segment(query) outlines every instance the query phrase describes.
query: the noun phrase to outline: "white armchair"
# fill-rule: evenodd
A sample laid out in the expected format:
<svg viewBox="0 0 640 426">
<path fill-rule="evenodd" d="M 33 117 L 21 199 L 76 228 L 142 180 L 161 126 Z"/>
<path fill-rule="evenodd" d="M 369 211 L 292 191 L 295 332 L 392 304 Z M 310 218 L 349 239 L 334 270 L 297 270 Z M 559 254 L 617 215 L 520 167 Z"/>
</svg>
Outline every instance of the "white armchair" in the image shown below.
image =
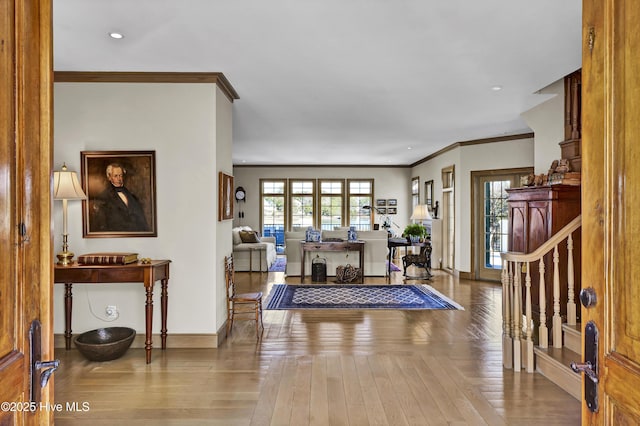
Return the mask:
<svg viewBox="0 0 640 426">
<path fill-rule="evenodd" d="M 276 248 L 276 241 L 275 237 L 259 237 L 255 240 L 246 239 L 246 242 L 242 240 L 242 236 L 241 232 L 252 233 L 256 235 L 258 234 L 249 227 L 245 227 L 232 228 L 234 267 L 237 272 L 248 271 L 261 271 L 266 272 L 275 261 L 277 257 Z"/>
</svg>

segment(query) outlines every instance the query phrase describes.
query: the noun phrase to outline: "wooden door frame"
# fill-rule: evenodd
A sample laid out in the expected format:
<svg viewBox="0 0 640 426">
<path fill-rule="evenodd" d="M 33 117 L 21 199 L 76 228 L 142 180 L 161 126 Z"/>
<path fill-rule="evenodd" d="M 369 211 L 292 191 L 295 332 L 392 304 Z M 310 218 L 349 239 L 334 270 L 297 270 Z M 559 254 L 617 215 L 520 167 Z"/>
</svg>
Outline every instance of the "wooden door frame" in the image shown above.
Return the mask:
<svg viewBox="0 0 640 426">
<path fill-rule="evenodd" d="M 478 248 L 477 241 L 479 237 L 477 234 L 477 221 L 479 220 L 477 216 L 478 210 L 476 204 L 478 202 L 479 192 L 480 188 L 477 187 L 477 181 L 479 178 L 520 174 L 529 174 L 534 172 L 534 167 L 521 167 L 519 168 L 496 169 L 486 170 L 471 171 L 470 180 L 470 189 L 471 187 L 470 202 L 472 207 L 471 212 L 471 270 L 475 279 L 479 280 L 479 266 L 477 260 L 478 253 L 477 252 Z"/>
<path fill-rule="evenodd" d="M 1 0 L 4 26 L 2 55 L 7 59 L 3 65 L 12 71 L 5 74 L 3 82 L 14 89 L 1 98 L 2 107 L 7 113 L 2 115 L 2 126 L 9 131 L 2 134 L 2 145 L 9 148 L 0 157 L 4 171 L 3 177 L 8 192 L 2 196 L 10 206 L 10 216 L 4 218 L 3 231 L 10 254 L 3 260 L 11 271 L 9 282 L 5 284 L 16 297 L 2 300 L 10 307 L 12 327 L 0 329 L 6 340 L 0 358 L 1 402 L 30 402 L 31 383 L 29 369 L 33 362 L 30 352 L 29 331 L 33 320 L 40 320 L 40 361 L 54 360 L 52 305 L 53 254 L 51 226 L 52 190 L 52 104 L 53 91 L 52 0 Z M 39 409 L 35 411 L 0 411 L 0 423 L 35 424 L 53 424 L 53 411 Z M 36 394 L 40 403 L 50 405 L 54 400 L 52 379 L 47 386 Z M 36 370 L 36 380 L 41 374 Z"/>
</svg>

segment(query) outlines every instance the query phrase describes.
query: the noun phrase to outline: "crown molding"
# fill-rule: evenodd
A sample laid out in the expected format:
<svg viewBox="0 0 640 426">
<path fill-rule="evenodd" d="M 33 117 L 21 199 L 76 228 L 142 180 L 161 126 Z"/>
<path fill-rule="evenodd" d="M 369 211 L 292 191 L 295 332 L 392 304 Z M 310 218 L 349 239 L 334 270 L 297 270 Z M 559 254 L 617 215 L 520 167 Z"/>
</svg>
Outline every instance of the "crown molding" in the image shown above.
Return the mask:
<svg viewBox="0 0 640 426">
<path fill-rule="evenodd" d="M 213 83 L 217 85 L 231 102 L 239 98 L 239 96 L 223 73 L 217 72 L 118 72 L 86 71 L 54 71 L 54 82 L 112 83 Z"/>
<path fill-rule="evenodd" d="M 417 161 L 411 164 L 409 167 L 413 167 L 433 159 L 447 152 L 459 147 L 499 142 L 513 140 L 517 140 L 529 138 L 534 138 L 534 132 L 528 132 L 530 133 L 525 133 L 513 135 L 496 137 L 479 139 L 473 140 L 456 142 Z"/>
</svg>

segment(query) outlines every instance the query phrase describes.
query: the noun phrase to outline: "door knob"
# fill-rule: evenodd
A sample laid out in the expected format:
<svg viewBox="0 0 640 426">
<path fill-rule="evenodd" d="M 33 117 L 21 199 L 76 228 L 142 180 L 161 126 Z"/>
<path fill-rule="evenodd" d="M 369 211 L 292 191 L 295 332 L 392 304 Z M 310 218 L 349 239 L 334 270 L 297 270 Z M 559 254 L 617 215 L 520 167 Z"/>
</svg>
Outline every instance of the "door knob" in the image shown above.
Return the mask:
<svg viewBox="0 0 640 426">
<path fill-rule="evenodd" d="M 581 289 L 579 296 L 580 300 L 582 304 L 585 308 L 589 308 L 595 306 L 597 301 L 596 293 L 594 288 L 590 287 Z"/>
<path fill-rule="evenodd" d="M 51 361 L 36 361 L 34 367 L 38 370 L 43 369 L 40 378 L 40 387 L 42 388 L 46 387 L 52 375 L 58 368 L 60 364 L 60 360 L 53 360 Z"/>
</svg>

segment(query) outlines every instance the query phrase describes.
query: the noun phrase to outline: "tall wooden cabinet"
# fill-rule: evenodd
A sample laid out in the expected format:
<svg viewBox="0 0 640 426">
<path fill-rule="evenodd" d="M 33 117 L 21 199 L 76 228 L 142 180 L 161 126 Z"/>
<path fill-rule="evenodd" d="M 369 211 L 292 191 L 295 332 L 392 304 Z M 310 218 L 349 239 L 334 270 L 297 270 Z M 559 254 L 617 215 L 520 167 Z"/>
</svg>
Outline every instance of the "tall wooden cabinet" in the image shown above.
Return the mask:
<svg viewBox="0 0 640 426">
<path fill-rule="evenodd" d="M 580 187 L 565 185 L 549 185 L 545 186 L 515 188 L 509 190 L 508 204 L 510 221 L 509 238 L 509 251 L 529 253 L 534 251 L 552 236 L 580 214 L 581 210 L 580 199 Z M 546 310 L 547 322 L 549 326 L 553 311 L 553 253 L 549 253 L 544 257 L 545 269 Z M 561 297 L 561 314 L 566 317 L 567 285 L 567 250 L 566 241 L 559 245 L 560 265 Z M 581 235 L 579 229 L 573 233 L 574 247 L 574 275 L 575 289 L 574 300 L 578 301 L 581 265 L 580 260 Z M 534 316 L 539 318 L 539 261 L 531 264 L 532 292 L 532 305 Z"/>
</svg>

